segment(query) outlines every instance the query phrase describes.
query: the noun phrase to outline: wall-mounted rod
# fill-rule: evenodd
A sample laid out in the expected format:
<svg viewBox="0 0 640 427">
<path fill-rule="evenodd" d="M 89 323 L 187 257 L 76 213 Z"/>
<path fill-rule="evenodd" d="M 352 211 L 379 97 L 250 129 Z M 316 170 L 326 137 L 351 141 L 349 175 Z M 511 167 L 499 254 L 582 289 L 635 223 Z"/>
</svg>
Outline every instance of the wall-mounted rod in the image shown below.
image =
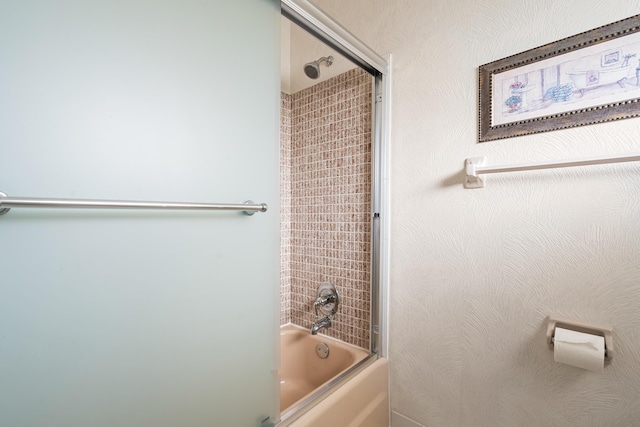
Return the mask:
<svg viewBox="0 0 640 427">
<path fill-rule="evenodd" d="M 602 156 L 587 158 L 560 161 L 542 162 L 535 162 L 513 165 L 485 166 L 486 157 L 479 157 L 466 159 L 465 164 L 465 170 L 466 176 L 464 184 L 464 188 L 484 188 L 484 180 L 477 175 L 484 174 L 510 172 L 544 169 L 561 168 L 602 164 L 640 161 L 640 153 L 630 153 L 630 154 L 611 156 Z"/>
<path fill-rule="evenodd" d="M 156 202 L 101 200 L 71 199 L 41 198 L 9 197 L 4 193 L 0 192 L 0 215 L 7 213 L 10 208 L 82 208 L 105 209 L 160 209 L 183 210 L 233 210 L 244 211 L 247 215 L 252 215 L 256 212 L 267 212 L 268 206 L 264 203 L 256 204 L 252 201 L 248 201 L 243 204 L 190 203 L 178 202 Z"/>
</svg>

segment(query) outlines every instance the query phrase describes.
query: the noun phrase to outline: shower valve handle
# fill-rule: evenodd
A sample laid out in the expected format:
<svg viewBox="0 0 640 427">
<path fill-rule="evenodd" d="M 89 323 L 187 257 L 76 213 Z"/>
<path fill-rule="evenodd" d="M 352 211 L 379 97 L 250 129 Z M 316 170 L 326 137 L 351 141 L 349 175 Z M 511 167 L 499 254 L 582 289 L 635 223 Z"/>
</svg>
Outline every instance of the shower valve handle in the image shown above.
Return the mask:
<svg viewBox="0 0 640 427">
<path fill-rule="evenodd" d="M 332 317 L 336 314 L 339 303 L 339 296 L 335 286 L 330 283 L 322 283 L 318 290 L 318 296 L 314 304 L 316 318 L 320 317 L 320 312 L 326 316 Z"/>
</svg>

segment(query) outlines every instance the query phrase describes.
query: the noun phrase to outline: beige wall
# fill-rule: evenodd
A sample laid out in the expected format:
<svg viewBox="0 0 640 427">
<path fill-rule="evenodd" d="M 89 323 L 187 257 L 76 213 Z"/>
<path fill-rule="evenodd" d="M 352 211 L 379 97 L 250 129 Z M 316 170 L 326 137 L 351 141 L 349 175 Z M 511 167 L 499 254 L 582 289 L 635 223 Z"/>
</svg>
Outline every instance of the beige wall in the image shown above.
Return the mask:
<svg viewBox="0 0 640 427">
<path fill-rule="evenodd" d="M 392 140 L 391 147 L 392 236 L 390 306 L 391 402 L 396 426 L 640 426 L 640 314 L 640 166 L 636 164 L 614 165 L 491 176 L 485 190 L 463 190 L 461 171 L 465 157 L 487 156 L 489 164 L 505 164 L 640 151 L 640 118 L 477 144 L 477 66 L 639 13 L 638 1 L 468 0 L 449 1 L 315 0 L 317 4 L 380 54 L 393 54 Z M 556 363 L 545 343 L 544 322 L 549 314 L 612 324 L 617 354 L 612 364 L 600 375 Z"/>
</svg>

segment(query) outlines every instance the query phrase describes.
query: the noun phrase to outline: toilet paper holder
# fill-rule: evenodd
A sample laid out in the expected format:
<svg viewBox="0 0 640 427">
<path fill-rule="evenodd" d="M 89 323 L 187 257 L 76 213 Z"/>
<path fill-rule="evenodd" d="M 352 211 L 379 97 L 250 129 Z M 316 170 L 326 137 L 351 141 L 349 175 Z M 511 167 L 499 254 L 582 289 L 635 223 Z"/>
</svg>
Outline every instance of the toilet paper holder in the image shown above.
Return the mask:
<svg viewBox="0 0 640 427">
<path fill-rule="evenodd" d="M 605 362 L 610 362 L 613 356 L 612 327 L 592 324 L 568 319 L 556 316 L 549 316 L 548 318 L 546 335 L 547 337 L 547 343 L 551 349 L 553 349 L 555 332 L 556 327 L 604 337 L 605 345 Z"/>
</svg>

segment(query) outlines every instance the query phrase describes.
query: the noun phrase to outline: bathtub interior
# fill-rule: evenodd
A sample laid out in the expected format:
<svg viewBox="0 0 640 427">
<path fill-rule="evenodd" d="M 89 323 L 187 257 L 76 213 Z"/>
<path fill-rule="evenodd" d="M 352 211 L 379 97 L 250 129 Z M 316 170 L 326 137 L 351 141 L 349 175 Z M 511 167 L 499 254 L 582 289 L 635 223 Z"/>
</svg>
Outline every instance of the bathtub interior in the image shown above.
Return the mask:
<svg viewBox="0 0 640 427">
<path fill-rule="evenodd" d="M 281 411 L 283 413 L 311 395 L 318 389 L 369 356 L 369 352 L 363 349 L 333 338 L 319 334 L 312 336 L 309 330 L 295 325 L 290 324 L 281 327 L 281 346 L 280 389 Z M 316 351 L 316 346 L 320 343 L 326 343 L 330 349 L 327 358 L 321 358 Z"/>
</svg>

